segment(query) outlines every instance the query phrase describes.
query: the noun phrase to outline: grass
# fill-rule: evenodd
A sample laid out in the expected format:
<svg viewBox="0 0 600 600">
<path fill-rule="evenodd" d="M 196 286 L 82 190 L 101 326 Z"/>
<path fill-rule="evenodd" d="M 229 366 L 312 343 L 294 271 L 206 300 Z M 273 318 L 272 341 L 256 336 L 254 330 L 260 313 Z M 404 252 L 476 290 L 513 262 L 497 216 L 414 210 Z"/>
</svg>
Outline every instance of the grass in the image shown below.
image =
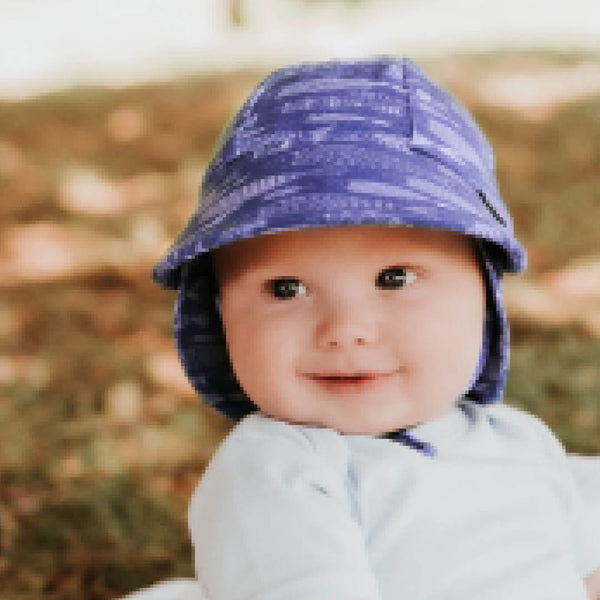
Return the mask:
<svg viewBox="0 0 600 600">
<path fill-rule="evenodd" d="M 82 481 L 79 489 L 70 489 L 68 493 L 44 503 L 32 514 L 19 517 L 13 525 L 17 532 L 3 558 L 8 564 L 2 580 L 3 597 L 8 599 L 36 600 L 40 598 L 70 600 L 115 598 L 169 576 L 191 576 L 191 549 L 186 528 L 169 499 L 143 493 L 144 479 L 129 474 L 100 481 Z M 14 490 L 14 484 L 4 481 L 4 488 Z M 33 482 L 21 482 L 30 490 Z"/>
<path fill-rule="evenodd" d="M 600 339 L 594 338 L 575 328 L 532 328 L 522 324 L 512 327 L 511 366 L 507 382 L 505 401 L 509 404 L 526 410 L 538 416 L 551 427 L 569 452 L 593 455 L 600 454 L 600 372 L 598 368 L 600 353 Z"/>
</svg>

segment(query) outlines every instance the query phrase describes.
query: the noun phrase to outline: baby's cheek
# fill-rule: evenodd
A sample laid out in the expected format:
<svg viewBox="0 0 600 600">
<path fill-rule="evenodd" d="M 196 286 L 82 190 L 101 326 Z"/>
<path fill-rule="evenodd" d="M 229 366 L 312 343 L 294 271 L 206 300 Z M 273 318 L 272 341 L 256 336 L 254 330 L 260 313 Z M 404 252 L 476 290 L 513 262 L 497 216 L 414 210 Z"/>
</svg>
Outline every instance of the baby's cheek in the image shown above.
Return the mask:
<svg viewBox="0 0 600 600">
<path fill-rule="evenodd" d="M 478 360 L 481 341 L 481 334 L 471 323 L 467 323 L 455 315 L 448 315 L 441 320 L 426 317 L 421 319 L 414 319 L 404 331 L 404 335 L 398 339 L 398 346 L 400 350 L 400 357 L 420 375 L 430 377 L 434 375 L 438 382 L 445 378 L 450 385 L 455 380 L 459 381 L 465 377 L 470 377 L 474 364 Z"/>
<path fill-rule="evenodd" d="M 482 326 L 480 331 L 477 325 L 473 323 L 469 324 L 465 323 L 463 327 L 457 327 L 453 336 L 448 336 L 445 352 L 446 356 L 444 366 L 447 382 L 455 394 L 463 393 L 471 379 L 479 361 L 482 343 Z"/>
<path fill-rule="evenodd" d="M 284 361 L 289 352 L 290 344 L 294 343 L 293 332 L 278 327 L 276 323 L 258 321 L 245 327 L 243 335 L 239 336 L 238 345 L 236 352 L 246 369 L 267 377 L 271 371 L 276 371 Z"/>
</svg>

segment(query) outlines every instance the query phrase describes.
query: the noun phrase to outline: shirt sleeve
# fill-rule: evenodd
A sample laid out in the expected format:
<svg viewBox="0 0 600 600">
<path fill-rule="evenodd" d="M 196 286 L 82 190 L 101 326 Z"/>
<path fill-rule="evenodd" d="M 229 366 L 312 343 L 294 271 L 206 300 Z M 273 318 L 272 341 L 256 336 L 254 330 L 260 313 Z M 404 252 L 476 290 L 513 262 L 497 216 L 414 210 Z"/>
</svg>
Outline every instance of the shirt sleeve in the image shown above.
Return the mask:
<svg viewBox="0 0 600 600">
<path fill-rule="evenodd" d="M 533 415 L 529 415 L 534 422 L 545 447 L 547 453 L 555 463 L 560 474 L 560 478 L 563 484 L 563 499 L 569 523 L 573 553 L 578 572 L 584 577 L 600 567 L 600 524 L 589 503 L 585 501 L 579 485 L 575 478 L 566 452 L 561 442 L 545 423 Z M 600 474 L 600 468 L 596 471 Z"/>
<path fill-rule="evenodd" d="M 565 479 L 568 483 L 570 492 L 569 497 L 569 511 L 573 541 L 577 565 L 581 574 L 585 577 L 600 567 L 600 524 L 590 504 L 584 500 L 582 493 L 568 464 L 566 455 L 563 450 L 563 462 L 565 474 Z"/>
<path fill-rule="evenodd" d="M 381 600 L 369 563 L 362 532 L 353 515 L 346 482 L 347 455 L 342 437 L 330 430 L 302 427 L 280 422 L 260 415 L 251 415 L 242 421 L 225 440 L 209 465 L 192 499 L 189 514 L 190 529 L 195 552 L 195 564 L 197 575 L 211 600 L 329 600 L 334 597 L 349 600 Z"/>
</svg>

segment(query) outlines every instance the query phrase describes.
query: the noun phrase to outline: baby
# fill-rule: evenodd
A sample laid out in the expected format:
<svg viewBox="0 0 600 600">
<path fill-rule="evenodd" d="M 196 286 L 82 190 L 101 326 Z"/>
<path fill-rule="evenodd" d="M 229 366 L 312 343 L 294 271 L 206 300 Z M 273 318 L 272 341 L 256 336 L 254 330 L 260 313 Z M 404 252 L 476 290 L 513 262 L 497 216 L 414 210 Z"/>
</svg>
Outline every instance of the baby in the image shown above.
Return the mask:
<svg viewBox="0 0 600 600">
<path fill-rule="evenodd" d="M 237 422 L 212 459 L 192 501 L 189 514 L 198 577 L 210 600 L 391 600 L 396 598 L 454 600 L 575 600 L 600 597 L 600 540 L 588 527 L 584 506 L 568 471 L 562 445 L 538 418 L 500 403 L 508 362 L 508 332 L 501 290 L 501 275 L 522 270 L 526 260 L 496 186 L 492 150 L 470 115 L 408 59 L 379 58 L 306 64 L 280 69 L 261 83 L 226 129 L 205 176 L 198 209 L 153 275 L 161 285 L 178 289 L 175 322 L 177 345 L 186 374 L 207 403 Z"/>
</svg>

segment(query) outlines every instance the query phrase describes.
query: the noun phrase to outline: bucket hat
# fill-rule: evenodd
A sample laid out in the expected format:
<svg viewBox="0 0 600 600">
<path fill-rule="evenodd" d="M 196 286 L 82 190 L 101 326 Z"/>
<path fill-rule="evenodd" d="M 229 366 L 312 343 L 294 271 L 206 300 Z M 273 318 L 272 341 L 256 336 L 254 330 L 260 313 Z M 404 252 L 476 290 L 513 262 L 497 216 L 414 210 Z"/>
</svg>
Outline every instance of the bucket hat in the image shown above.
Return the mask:
<svg viewBox="0 0 600 600">
<path fill-rule="evenodd" d="M 154 280 L 163 287 L 178 290 L 175 312 L 175 335 L 180 358 L 188 378 L 206 402 L 228 417 L 236 421 L 257 409 L 238 384 L 228 358 L 222 323 L 215 301 L 217 290 L 209 251 L 225 244 L 265 234 L 306 228 L 370 224 L 444 229 L 468 235 L 476 241 L 486 287 L 487 301 L 482 352 L 479 364 L 465 398 L 484 405 L 500 400 L 508 365 L 508 330 L 502 298 L 501 280 L 504 272 L 517 272 L 525 268 L 526 254 L 514 234 L 513 224 L 497 187 L 492 148 L 469 113 L 447 92 L 425 75 L 421 68 L 408 58 L 380 56 L 366 59 L 304 63 L 278 69 L 261 82 L 225 128 L 204 176 L 197 207 L 183 230 L 153 272 Z"/>
</svg>

